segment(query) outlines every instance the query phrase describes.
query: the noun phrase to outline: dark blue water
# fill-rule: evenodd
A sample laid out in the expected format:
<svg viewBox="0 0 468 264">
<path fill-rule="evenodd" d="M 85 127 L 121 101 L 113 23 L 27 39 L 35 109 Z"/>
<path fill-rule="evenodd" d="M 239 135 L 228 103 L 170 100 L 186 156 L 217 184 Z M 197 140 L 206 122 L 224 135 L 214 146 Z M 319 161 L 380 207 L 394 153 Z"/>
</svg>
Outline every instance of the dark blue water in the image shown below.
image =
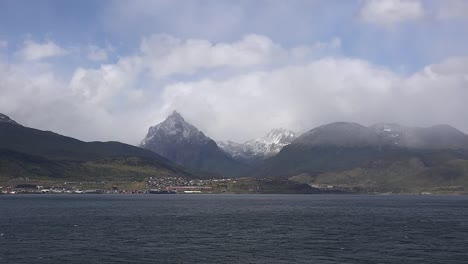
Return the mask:
<svg viewBox="0 0 468 264">
<path fill-rule="evenodd" d="M 338 195 L 120 195 L 20 195 L 14 196 L 0 196 L 0 263 L 335 263 L 468 263 L 468 196 L 368 196 Z"/>
</svg>

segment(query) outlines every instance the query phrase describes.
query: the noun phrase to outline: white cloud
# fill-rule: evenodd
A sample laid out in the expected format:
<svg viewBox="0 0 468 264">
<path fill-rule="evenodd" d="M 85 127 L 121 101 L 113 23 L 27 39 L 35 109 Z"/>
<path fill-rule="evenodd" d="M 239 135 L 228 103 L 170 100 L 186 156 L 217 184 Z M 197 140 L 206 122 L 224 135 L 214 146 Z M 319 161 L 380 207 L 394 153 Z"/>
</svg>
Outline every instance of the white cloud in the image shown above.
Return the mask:
<svg viewBox="0 0 468 264">
<path fill-rule="evenodd" d="M 1 40 L 0 38 L 0 49 L 7 48 L 8 46 L 8 42 L 4 40 Z"/>
<path fill-rule="evenodd" d="M 106 64 L 102 65 L 97 69 L 88 69 L 78 68 L 74 73 L 71 79 L 69 86 L 76 96 L 87 102 L 95 104 L 101 104 L 107 102 L 123 90 L 127 89 L 130 90 L 137 80 L 138 76 L 142 70 L 141 58 L 136 57 L 123 57 L 115 64 Z"/>
<path fill-rule="evenodd" d="M 145 60 L 153 75 L 157 79 L 180 73 L 185 74 L 192 74 L 199 70 L 223 67 L 230 67 L 241 68 L 278 63 L 283 63 L 288 60 L 304 58 L 320 52 L 329 52 L 341 48 L 341 40 L 338 38 L 333 38 L 330 43 L 326 42 L 321 42 L 308 46 L 304 46 L 294 47 L 290 50 L 286 49 L 275 43 L 267 37 L 260 35 L 251 34 L 243 37 L 240 41 L 229 43 L 213 43 L 209 41 L 200 39 L 192 39 L 182 40 L 169 35 L 154 35 L 143 39 L 141 46 L 142 56 Z"/>
<path fill-rule="evenodd" d="M 361 8 L 360 12 L 360 16 L 362 20 L 368 23 L 376 24 L 386 26 L 390 26 L 407 21 L 421 19 L 424 15 L 424 9 L 422 3 L 418 0 L 366 0 Z"/>
<path fill-rule="evenodd" d="M 126 59 L 114 65 L 104 66 L 95 70 L 83 69 L 78 69 L 69 83 L 53 73 L 57 69 L 42 67 L 31 67 L 26 64 L 0 64 L 0 113 L 6 113 L 23 125 L 45 130 L 49 130 L 66 135 L 89 141 L 99 140 L 104 141 L 115 140 L 124 142 L 137 143 L 147 130 L 142 126 L 151 112 L 144 106 L 140 106 L 141 101 L 131 87 L 131 63 Z M 124 105 L 127 97 L 131 97 L 132 103 Z"/>
<path fill-rule="evenodd" d="M 62 79 L 54 73 L 60 65 L 46 64 L 34 61 L 18 64 L 0 64 L 0 111 L 9 114 L 19 122 L 29 126 L 45 129 L 86 140 L 117 140 L 138 145 L 149 126 L 163 120 L 172 110 L 177 109 L 191 122 L 215 139 L 230 139 L 240 141 L 261 136 L 273 127 L 285 127 L 300 131 L 305 131 L 322 124 L 337 121 L 356 121 L 365 124 L 380 122 L 397 122 L 408 125 L 430 125 L 438 123 L 448 123 L 468 132 L 468 125 L 464 116 L 460 114 L 468 111 L 468 106 L 465 101 L 468 96 L 468 58 L 452 58 L 436 64 L 429 65 L 409 77 L 360 59 L 332 56 L 309 56 L 315 52 L 341 47 L 341 41 L 337 39 L 327 42 L 295 47 L 287 49 L 262 36 L 253 35 L 236 42 L 214 44 L 205 40 L 182 40 L 167 36 L 168 46 L 161 45 L 161 41 L 151 42 L 148 37 L 142 44 L 142 52 L 120 59 L 114 64 L 104 64 L 95 68 L 77 68 L 69 79 Z M 156 68 L 165 70 L 165 77 L 178 73 L 198 73 L 193 78 L 157 81 L 147 76 L 147 72 Z M 200 70 L 227 66 L 242 69 L 221 77 Z M 265 64 L 273 67 L 251 67 Z"/>
<path fill-rule="evenodd" d="M 95 61 L 106 61 L 108 57 L 108 55 L 107 50 L 94 45 L 89 45 L 87 49 L 87 53 L 86 57 L 90 60 Z"/>
<path fill-rule="evenodd" d="M 468 73 L 467 69 L 468 59 L 454 59 L 445 61 L 439 64 L 431 65 L 413 75 L 407 77 L 358 59 L 336 58 L 324 58 L 301 66 L 285 67 L 271 71 L 255 72 L 220 81 L 207 79 L 195 82 L 176 83 L 166 87 L 163 96 L 163 106 L 159 112 L 166 114 L 174 109 L 178 110 L 208 135 L 218 139 L 230 139 L 241 141 L 260 136 L 275 127 L 286 127 L 303 132 L 319 125 L 336 121 L 354 121 L 369 125 L 378 122 L 397 122 L 408 125 L 430 126 L 439 123 L 449 123 L 468 132 L 468 125 L 463 117 L 457 113 L 468 111 L 465 101 L 468 96 Z"/>
<path fill-rule="evenodd" d="M 148 38 L 144 38 L 141 46 L 141 50 L 147 58 L 153 73 L 158 78 L 167 76 L 176 73 L 182 73 L 189 74 L 199 69 L 206 69 L 225 66 L 242 67 L 253 65 L 267 64 L 282 52 L 282 48 L 275 44 L 267 37 L 256 35 L 249 35 L 245 37 L 240 41 L 232 43 L 221 43 L 215 44 L 206 40 L 196 39 L 183 40 L 167 35 L 154 35 Z"/>
<path fill-rule="evenodd" d="M 271 128 L 280 127 L 287 127 L 295 130 L 302 131 L 309 129 L 316 125 L 337 120 L 346 120 L 357 117 L 363 117 L 369 115 L 369 109 L 385 102 L 385 97 L 391 92 L 391 88 L 397 77 L 392 73 L 374 66 L 364 61 L 348 59 L 326 58 L 309 63 L 305 65 L 285 67 L 270 71 L 255 72 L 231 78 L 223 81 L 206 80 L 190 83 L 179 83 L 167 86 L 163 94 L 164 106 L 161 110 L 168 113 L 173 109 L 178 109 L 190 120 L 196 121 L 197 125 L 209 135 L 219 139 L 232 139 L 240 141 L 260 136 Z M 374 101 L 366 101 L 371 97 Z"/>
<path fill-rule="evenodd" d="M 42 43 L 35 42 L 31 40 L 25 40 L 23 47 L 18 53 L 22 59 L 29 61 L 40 60 L 45 58 L 65 55 L 68 52 L 50 40 Z"/>
<path fill-rule="evenodd" d="M 468 19 L 468 1 L 464 0 L 446 0 L 439 4 L 440 5 L 437 11 L 437 18 L 442 19 Z"/>
</svg>

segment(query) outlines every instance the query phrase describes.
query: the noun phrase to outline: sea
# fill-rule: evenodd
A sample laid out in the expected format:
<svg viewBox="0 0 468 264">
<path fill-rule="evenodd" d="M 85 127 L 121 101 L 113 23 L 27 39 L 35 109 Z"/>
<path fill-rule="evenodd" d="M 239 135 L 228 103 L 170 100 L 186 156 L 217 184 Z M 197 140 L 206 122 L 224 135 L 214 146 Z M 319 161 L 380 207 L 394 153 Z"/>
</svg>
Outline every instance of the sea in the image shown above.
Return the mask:
<svg viewBox="0 0 468 264">
<path fill-rule="evenodd" d="M 468 196 L 396 195 L 229 195 L 218 194 L 172 195 L 63 195 L 46 194 L 42 195 L 0 195 L 0 264 L 17 263 L 206 263 L 389 263 L 402 264 L 451 263 L 468 264 Z"/>
</svg>

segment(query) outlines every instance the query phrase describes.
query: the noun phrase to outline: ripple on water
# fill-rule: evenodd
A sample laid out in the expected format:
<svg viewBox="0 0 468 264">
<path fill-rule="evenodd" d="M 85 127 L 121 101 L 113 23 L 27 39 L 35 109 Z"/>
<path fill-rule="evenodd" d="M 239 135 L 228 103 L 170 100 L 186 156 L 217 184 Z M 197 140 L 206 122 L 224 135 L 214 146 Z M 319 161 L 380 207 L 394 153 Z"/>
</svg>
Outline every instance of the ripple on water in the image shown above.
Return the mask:
<svg viewBox="0 0 468 264">
<path fill-rule="evenodd" d="M 129 196 L 107 195 L 66 195 L 40 196 L 0 196 L 0 263 L 399 263 L 465 263 L 468 258 L 468 196 L 367 196 L 345 195 L 141 195 Z"/>
</svg>

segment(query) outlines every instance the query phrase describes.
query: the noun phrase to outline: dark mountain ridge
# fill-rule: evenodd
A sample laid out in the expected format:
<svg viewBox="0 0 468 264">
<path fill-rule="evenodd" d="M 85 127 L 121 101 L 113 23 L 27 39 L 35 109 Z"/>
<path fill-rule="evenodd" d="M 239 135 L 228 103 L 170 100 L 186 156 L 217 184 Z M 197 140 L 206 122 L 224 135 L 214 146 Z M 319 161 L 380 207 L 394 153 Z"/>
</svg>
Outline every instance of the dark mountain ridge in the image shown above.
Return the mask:
<svg viewBox="0 0 468 264">
<path fill-rule="evenodd" d="M 124 178 L 139 175 L 176 175 L 191 176 L 183 168 L 171 162 L 167 159 L 151 151 L 119 142 L 85 142 L 48 131 L 44 131 L 23 126 L 8 118 L 1 118 L 0 125 L 0 153 L 1 159 L 0 176 L 4 178 L 18 177 L 26 175 L 41 177 L 66 178 L 92 178 L 96 179 L 103 178 L 112 179 L 112 175 L 120 175 Z M 140 173 L 124 161 L 132 160 L 139 165 L 140 169 L 144 168 L 146 172 L 153 171 L 149 173 Z M 94 166 L 102 163 L 103 160 L 107 161 L 107 166 Z M 109 163 L 109 160 L 113 160 L 114 164 Z"/>
<path fill-rule="evenodd" d="M 37 155 L 53 159 L 88 160 L 103 158 L 113 156 L 128 156 L 151 157 L 165 162 L 167 159 L 153 152 L 133 146 L 118 142 L 85 142 L 69 137 L 52 132 L 39 130 L 22 126 L 15 123 L 0 123 L 0 148 L 13 150 L 34 155 Z"/>
<path fill-rule="evenodd" d="M 427 128 L 417 128 L 405 127 L 394 124 L 379 124 L 368 127 L 355 123 L 339 122 L 317 127 L 304 134 L 285 147 L 275 156 L 265 161 L 256 171 L 255 176 L 281 176 L 285 177 L 304 173 L 315 175 L 326 172 L 335 172 L 353 169 L 359 167 L 366 168 L 379 161 L 382 165 L 391 161 L 416 158 L 428 167 L 437 167 L 453 160 L 468 160 L 468 136 L 456 129 L 446 125 L 440 125 Z"/>
</svg>

